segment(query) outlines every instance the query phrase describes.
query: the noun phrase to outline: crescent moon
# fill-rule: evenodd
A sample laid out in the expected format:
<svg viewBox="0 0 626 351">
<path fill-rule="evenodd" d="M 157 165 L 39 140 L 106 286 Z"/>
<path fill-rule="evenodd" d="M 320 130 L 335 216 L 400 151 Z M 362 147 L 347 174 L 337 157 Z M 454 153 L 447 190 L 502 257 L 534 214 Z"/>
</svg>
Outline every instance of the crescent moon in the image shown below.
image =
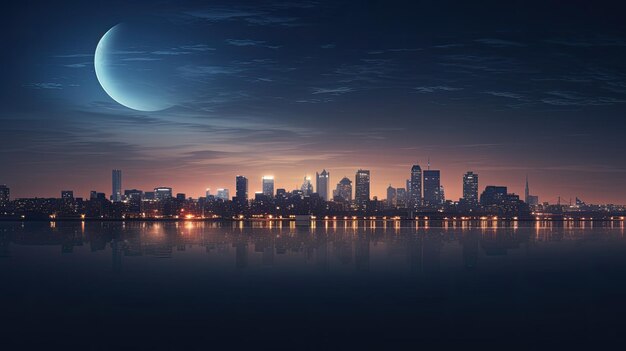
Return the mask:
<svg viewBox="0 0 626 351">
<path fill-rule="evenodd" d="M 97 78 L 104 91 L 114 100 L 120 104 L 131 109 L 150 112 L 163 110 L 171 106 L 168 102 L 146 97 L 141 88 L 144 83 L 139 81 L 135 78 L 127 78 L 126 81 L 118 75 L 112 74 L 115 70 L 120 69 L 120 63 L 115 60 L 115 40 L 119 35 L 121 24 L 117 24 L 106 32 L 100 40 L 96 48 L 94 56 L 94 65 Z"/>
</svg>

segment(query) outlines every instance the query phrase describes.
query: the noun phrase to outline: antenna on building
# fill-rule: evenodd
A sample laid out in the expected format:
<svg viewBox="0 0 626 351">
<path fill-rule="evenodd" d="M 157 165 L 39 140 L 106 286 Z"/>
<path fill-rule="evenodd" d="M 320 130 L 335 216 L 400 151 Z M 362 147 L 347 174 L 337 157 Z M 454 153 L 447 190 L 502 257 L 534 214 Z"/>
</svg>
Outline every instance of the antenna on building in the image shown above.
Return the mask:
<svg viewBox="0 0 626 351">
<path fill-rule="evenodd" d="M 430 170 L 430 159 L 428 156 L 427 165 L 427 169 Z"/>
</svg>

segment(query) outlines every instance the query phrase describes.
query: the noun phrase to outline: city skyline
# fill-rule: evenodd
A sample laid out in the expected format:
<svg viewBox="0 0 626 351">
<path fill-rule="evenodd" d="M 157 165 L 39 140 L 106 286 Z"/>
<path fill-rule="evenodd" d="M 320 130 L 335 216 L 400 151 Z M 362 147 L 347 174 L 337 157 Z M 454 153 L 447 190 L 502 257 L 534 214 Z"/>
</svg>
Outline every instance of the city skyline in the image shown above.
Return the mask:
<svg viewBox="0 0 626 351">
<path fill-rule="evenodd" d="M 555 2 L 506 3 L 490 1 L 477 5 L 455 1 L 371 3 L 348 1 L 312 1 L 293 3 L 218 0 L 206 6 L 192 2 L 112 2 L 93 4 L 76 1 L 59 3 L 11 4 L 5 23 L 12 54 L 0 58 L 7 69 L 0 85 L 0 165 L 0 183 L 10 184 L 16 197 L 51 196 L 70 186 L 83 195 L 92 188 L 110 189 L 108 170 L 122 169 L 129 188 L 147 188 L 166 182 L 183 192 L 199 196 L 206 187 L 233 187 L 232 174 L 245 174 L 252 180 L 273 173 L 286 189 L 299 185 L 303 177 L 327 168 L 336 180 L 361 168 L 372 171 L 371 196 L 385 197 L 388 184 L 402 188 L 406 169 L 419 160 L 424 170 L 429 158 L 434 168 L 442 170 L 441 181 L 448 199 L 462 196 L 457 181 L 468 169 L 479 173 L 486 184 L 508 184 L 512 191 L 523 194 L 526 174 L 531 179 L 534 194 L 548 201 L 579 196 L 595 203 L 624 203 L 626 188 L 621 186 L 626 170 L 624 129 L 626 37 L 626 26 L 614 5 L 568 6 Z M 251 181 L 250 193 L 263 190 Z M 135 89 L 135 84 L 143 84 L 150 89 Z"/>
<path fill-rule="evenodd" d="M 547 199 L 539 193 L 533 183 L 533 195 L 529 195 L 529 177 L 527 173 L 523 177 L 524 181 L 522 185 L 504 182 L 500 183 L 483 183 L 483 179 L 489 178 L 475 171 L 466 171 L 457 179 L 446 187 L 443 181 L 441 181 L 443 172 L 439 170 L 430 170 L 430 160 L 426 169 L 422 169 L 419 173 L 419 182 L 421 189 L 419 193 L 420 202 L 426 204 L 436 204 L 426 198 L 439 198 L 438 205 L 447 200 L 456 201 L 465 198 L 466 177 L 470 174 L 475 177 L 477 192 L 485 184 L 499 184 L 508 188 L 510 193 L 521 194 L 525 202 L 529 203 L 528 199 L 538 198 L 543 202 L 554 203 L 566 203 L 574 199 L 583 198 L 593 203 L 622 205 L 626 203 L 616 202 L 597 202 L 582 195 L 579 191 L 575 195 L 567 196 L 558 195 Z M 257 182 L 243 175 L 232 176 L 232 186 L 224 186 L 220 182 L 217 186 L 208 186 L 200 190 L 194 189 L 187 191 L 180 187 L 174 185 L 172 181 L 165 181 L 157 184 L 169 184 L 170 197 L 177 193 L 181 193 L 194 198 L 206 197 L 210 189 L 215 189 L 218 193 L 210 194 L 216 196 L 221 192 L 228 191 L 233 188 L 237 194 L 239 179 L 245 182 L 245 189 L 241 188 L 247 199 L 253 199 L 255 193 L 269 194 L 270 190 L 275 195 L 277 189 L 284 189 L 289 192 L 303 188 L 302 180 L 292 182 L 290 186 L 280 182 L 276 185 L 276 176 L 265 174 L 259 178 Z M 157 190 L 162 187 L 153 185 L 122 187 L 122 170 L 114 169 L 108 187 L 114 189 L 110 194 L 105 191 L 101 191 L 113 202 L 121 201 L 124 191 L 131 189 Z M 386 200 L 390 186 L 407 192 L 407 206 L 411 203 L 411 186 L 412 172 L 409 173 L 403 182 L 389 183 L 384 187 L 384 191 L 381 196 L 371 191 L 372 187 L 381 188 L 380 184 L 373 183 L 370 179 L 371 171 L 366 169 L 369 199 L 377 198 Z M 85 194 L 85 198 L 89 198 L 86 194 L 98 192 L 107 188 L 91 186 L 88 190 L 78 190 L 70 185 L 59 190 L 49 190 L 29 196 L 23 196 L 8 184 L 0 184 L 11 189 L 11 198 L 55 198 L 60 192 L 69 191 L 75 194 Z M 315 172 L 317 178 L 321 174 L 326 174 L 326 180 L 328 188 L 329 202 L 333 198 L 331 190 L 339 183 L 330 178 L 330 172 L 324 169 L 323 173 Z M 318 193 L 317 180 L 315 186 L 311 176 L 305 175 L 304 180 L 313 189 L 313 193 Z M 436 177 L 436 187 L 428 190 L 424 182 L 432 176 Z M 441 199 L 442 194 L 438 192 L 445 188 L 453 190 L 445 194 L 459 194 L 458 198 L 450 195 Z M 350 176 L 341 176 L 352 180 L 357 178 L 354 174 Z M 120 189 L 119 197 L 114 197 L 115 189 Z M 483 185 L 477 182 L 479 174 Z M 354 171 L 358 174 L 363 168 L 359 168 Z M 419 163 L 411 167 L 419 167 Z M 351 200 L 355 200 L 354 193 Z M 124 185 L 127 180 L 125 175 Z"/>
</svg>

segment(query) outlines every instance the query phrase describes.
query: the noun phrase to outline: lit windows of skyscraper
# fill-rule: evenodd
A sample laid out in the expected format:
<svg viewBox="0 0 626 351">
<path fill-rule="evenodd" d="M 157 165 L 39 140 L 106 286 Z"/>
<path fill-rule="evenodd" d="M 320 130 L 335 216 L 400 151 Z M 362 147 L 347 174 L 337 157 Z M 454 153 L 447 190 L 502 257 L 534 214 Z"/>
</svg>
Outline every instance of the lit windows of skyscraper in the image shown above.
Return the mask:
<svg viewBox="0 0 626 351">
<path fill-rule="evenodd" d="M 467 204 L 472 205 L 478 205 L 478 186 L 479 188 L 478 179 L 478 175 L 473 172 L 469 171 L 469 172 L 465 173 L 463 177 L 463 198 Z"/>
<path fill-rule="evenodd" d="M 420 166 L 416 164 L 412 166 L 410 180 L 409 199 L 408 204 L 410 208 L 416 209 L 422 206 L 422 171 Z"/>
<path fill-rule="evenodd" d="M 311 178 L 306 176 L 305 176 L 300 190 L 301 190 L 303 196 L 310 196 L 313 192 L 314 191 L 313 186 L 311 182 Z"/>
<path fill-rule="evenodd" d="M 72 201 L 74 200 L 74 196 L 73 191 L 66 190 L 61 192 L 61 199 L 65 201 Z"/>
<path fill-rule="evenodd" d="M 334 200 L 337 201 L 349 203 L 352 199 L 352 182 L 348 177 L 343 177 L 338 183 L 334 192 Z"/>
<path fill-rule="evenodd" d="M 386 201 L 387 207 L 391 208 L 395 208 L 397 204 L 397 190 L 390 185 L 392 184 L 390 184 L 387 189 L 387 196 Z"/>
<path fill-rule="evenodd" d="M 229 189 L 225 189 L 221 188 L 219 189 L 217 189 L 216 196 L 217 198 L 222 200 L 224 201 L 228 201 L 230 198 L 229 193 Z"/>
<path fill-rule="evenodd" d="M 423 195 L 424 205 L 428 207 L 434 207 L 438 206 L 442 204 L 440 193 L 440 170 L 425 170 L 423 173 Z"/>
<path fill-rule="evenodd" d="M 273 197 L 274 195 L 274 177 L 272 176 L 263 176 L 262 181 L 262 194 L 269 197 Z"/>
<path fill-rule="evenodd" d="M 112 172 L 112 189 L 111 200 L 114 202 L 118 202 L 122 201 L 122 172 L 123 171 L 114 169 Z"/>
<path fill-rule="evenodd" d="M 325 169 L 320 173 L 316 173 L 316 186 L 317 192 L 322 199 L 326 201 L 328 200 L 329 192 L 329 171 L 328 173 Z"/>
<path fill-rule="evenodd" d="M 9 201 L 10 203 L 10 189 L 8 186 L 4 185 L 0 185 L 0 205 L 6 205 Z"/>
<path fill-rule="evenodd" d="M 370 199 L 370 170 L 365 170 L 360 169 L 356 172 L 355 179 L 355 203 L 359 209 L 365 209 Z"/>
<path fill-rule="evenodd" d="M 173 197 L 172 188 L 170 187 L 156 187 L 158 188 L 154 188 L 155 199 L 160 201 L 170 199 Z"/>
<path fill-rule="evenodd" d="M 401 208 L 405 208 L 406 206 L 407 196 L 407 192 L 405 188 L 397 188 L 396 191 L 396 206 Z"/>
<path fill-rule="evenodd" d="M 236 200 L 239 204 L 244 204 L 247 202 L 248 198 L 248 179 L 244 176 L 239 175 L 237 176 L 236 177 L 236 192 L 235 196 Z"/>
</svg>

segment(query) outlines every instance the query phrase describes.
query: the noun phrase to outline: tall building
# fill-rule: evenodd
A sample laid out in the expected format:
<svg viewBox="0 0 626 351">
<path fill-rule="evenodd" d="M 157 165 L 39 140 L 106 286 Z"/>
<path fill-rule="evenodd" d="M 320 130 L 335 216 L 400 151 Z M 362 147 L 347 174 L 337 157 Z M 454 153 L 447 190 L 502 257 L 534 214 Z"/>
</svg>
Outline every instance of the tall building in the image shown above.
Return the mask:
<svg viewBox="0 0 626 351">
<path fill-rule="evenodd" d="M 405 208 L 406 206 L 407 196 L 407 192 L 405 188 L 397 188 L 396 191 L 396 206 L 398 207 Z"/>
<path fill-rule="evenodd" d="M 205 197 L 208 198 L 209 198 L 211 194 L 211 190 L 210 188 L 206 188 L 205 193 Z"/>
<path fill-rule="evenodd" d="M 356 172 L 355 179 L 355 203 L 359 209 L 365 209 L 370 199 L 370 170 L 364 170 L 360 169 Z"/>
<path fill-rule="evenodd" d="M 240 175 L 236 176 L 236 190 L 235 199 L 238 203 L 243 204 L 247 203 L 248 195 L 248 179 L 244 176 Z"/>
<path fill-rule="evenodd" d="M 216 198 L 220 199 L 224 201 L 228 201 L 230 198 L 229 193 L 229 189 L 219 188 L 216 193 Z"/>
<path fill-rule="evenodd" d="M 350 202 L 352 199 L 352 182 L 349 178 L 343 177 L 338 183 L 334 192 L 334 201 L 346 202 Z"/>
<path fill-rule="evenodd" d="M 273 197 L 274 195 L 274 177 L 272 176 L 263 176 L 262 181 L 262 194 L 269 197 Z"/>
<path fill-rule="evenodd" d="M 329 171 L 328 173 L 325 169 L 320 173 L 316 173 L 316 186 L 317 192 L 322 199 L 326 201 L 328 200 L 329 192 Z"/>
<path fill-rule="evenodd" d="M 424 170 L 423 173 L 423 201 L 425 206 L 431 207 L 438 206 L 442 204 L 440 191 L 440 170 Z"/>
<path fill-rule="evenodd" d="M 4 185 L 0 185 L 0 205 L 4 205 L 10 202 L 10 189 L 8 186 Z"/>
<path fill-rule="evenodd" d="M 410 185 L 408 190 L 409 194 L 409 199 L 408 204 L 410 208 L 416 209 L 422 206 L 422 171 L 420 166 L 416 164 L 412 166 L 411 170 Z"/>
<path fill-rule="evenodd" d="M 61 199 L 66 201 L 70 201 L 74 200 L 74 196 L 73 191 L 65 190 L 67 191 L 61 191 Z"/>
<path fill-rule="evenodd" d="M 508 192 L 506 186 L 487 186 L 483 192 L 480 197 L 480 201 L 481 205 L 486 206 L 495 206 L 504 204 L 506 200 Z"/>
<path fill-rule="evenodd" d="M 525 193 L 524 202 L 528 204 L 530 206 L 537 206 L 539 203 L 539 197 L 530 194 L 529 187 L 528 176 L 526 176 Z"/>
<path fill-rule="evenodd" d="M 123 171 L 114 169 L 113 171 L 112 169 L 112 187 L 111 200 L 114 202 L 119 202 L 123 200 L 122 185 L 122 172 Z"/>
<path fill-rule="evenodd" d="M 172 188 L 170 187 L 156 187 L 158 188 L 154 188 L 154 196 L 156 200 L 165 200 L 170 199 L 173 197 Z"/>
<path fill-rule="evenodd" d="M 311 178 L 306 176 L 305 176 L 300 190 L 301 190 L 303 196 L 310 196 L 313 192 L 314 191 L 313 186 L 311 182 Z"/>
<path fill-rule="evenodd" d="M 387 196 L 386 201 L 387 207 L 392 207 L 390 208 L 396 207 L 397 203 L 397 192 L 396 188 L 393 188 L 390 183 L 387 189 Z"/>
<path fill-rule="evenodd" d="M 477 205 L 479 200 L 478 195 L 479 179 L 478 174 L 471 171 L 467 171 L 463 176 L 463 199 L 470 205 Z"/>
</svg>

